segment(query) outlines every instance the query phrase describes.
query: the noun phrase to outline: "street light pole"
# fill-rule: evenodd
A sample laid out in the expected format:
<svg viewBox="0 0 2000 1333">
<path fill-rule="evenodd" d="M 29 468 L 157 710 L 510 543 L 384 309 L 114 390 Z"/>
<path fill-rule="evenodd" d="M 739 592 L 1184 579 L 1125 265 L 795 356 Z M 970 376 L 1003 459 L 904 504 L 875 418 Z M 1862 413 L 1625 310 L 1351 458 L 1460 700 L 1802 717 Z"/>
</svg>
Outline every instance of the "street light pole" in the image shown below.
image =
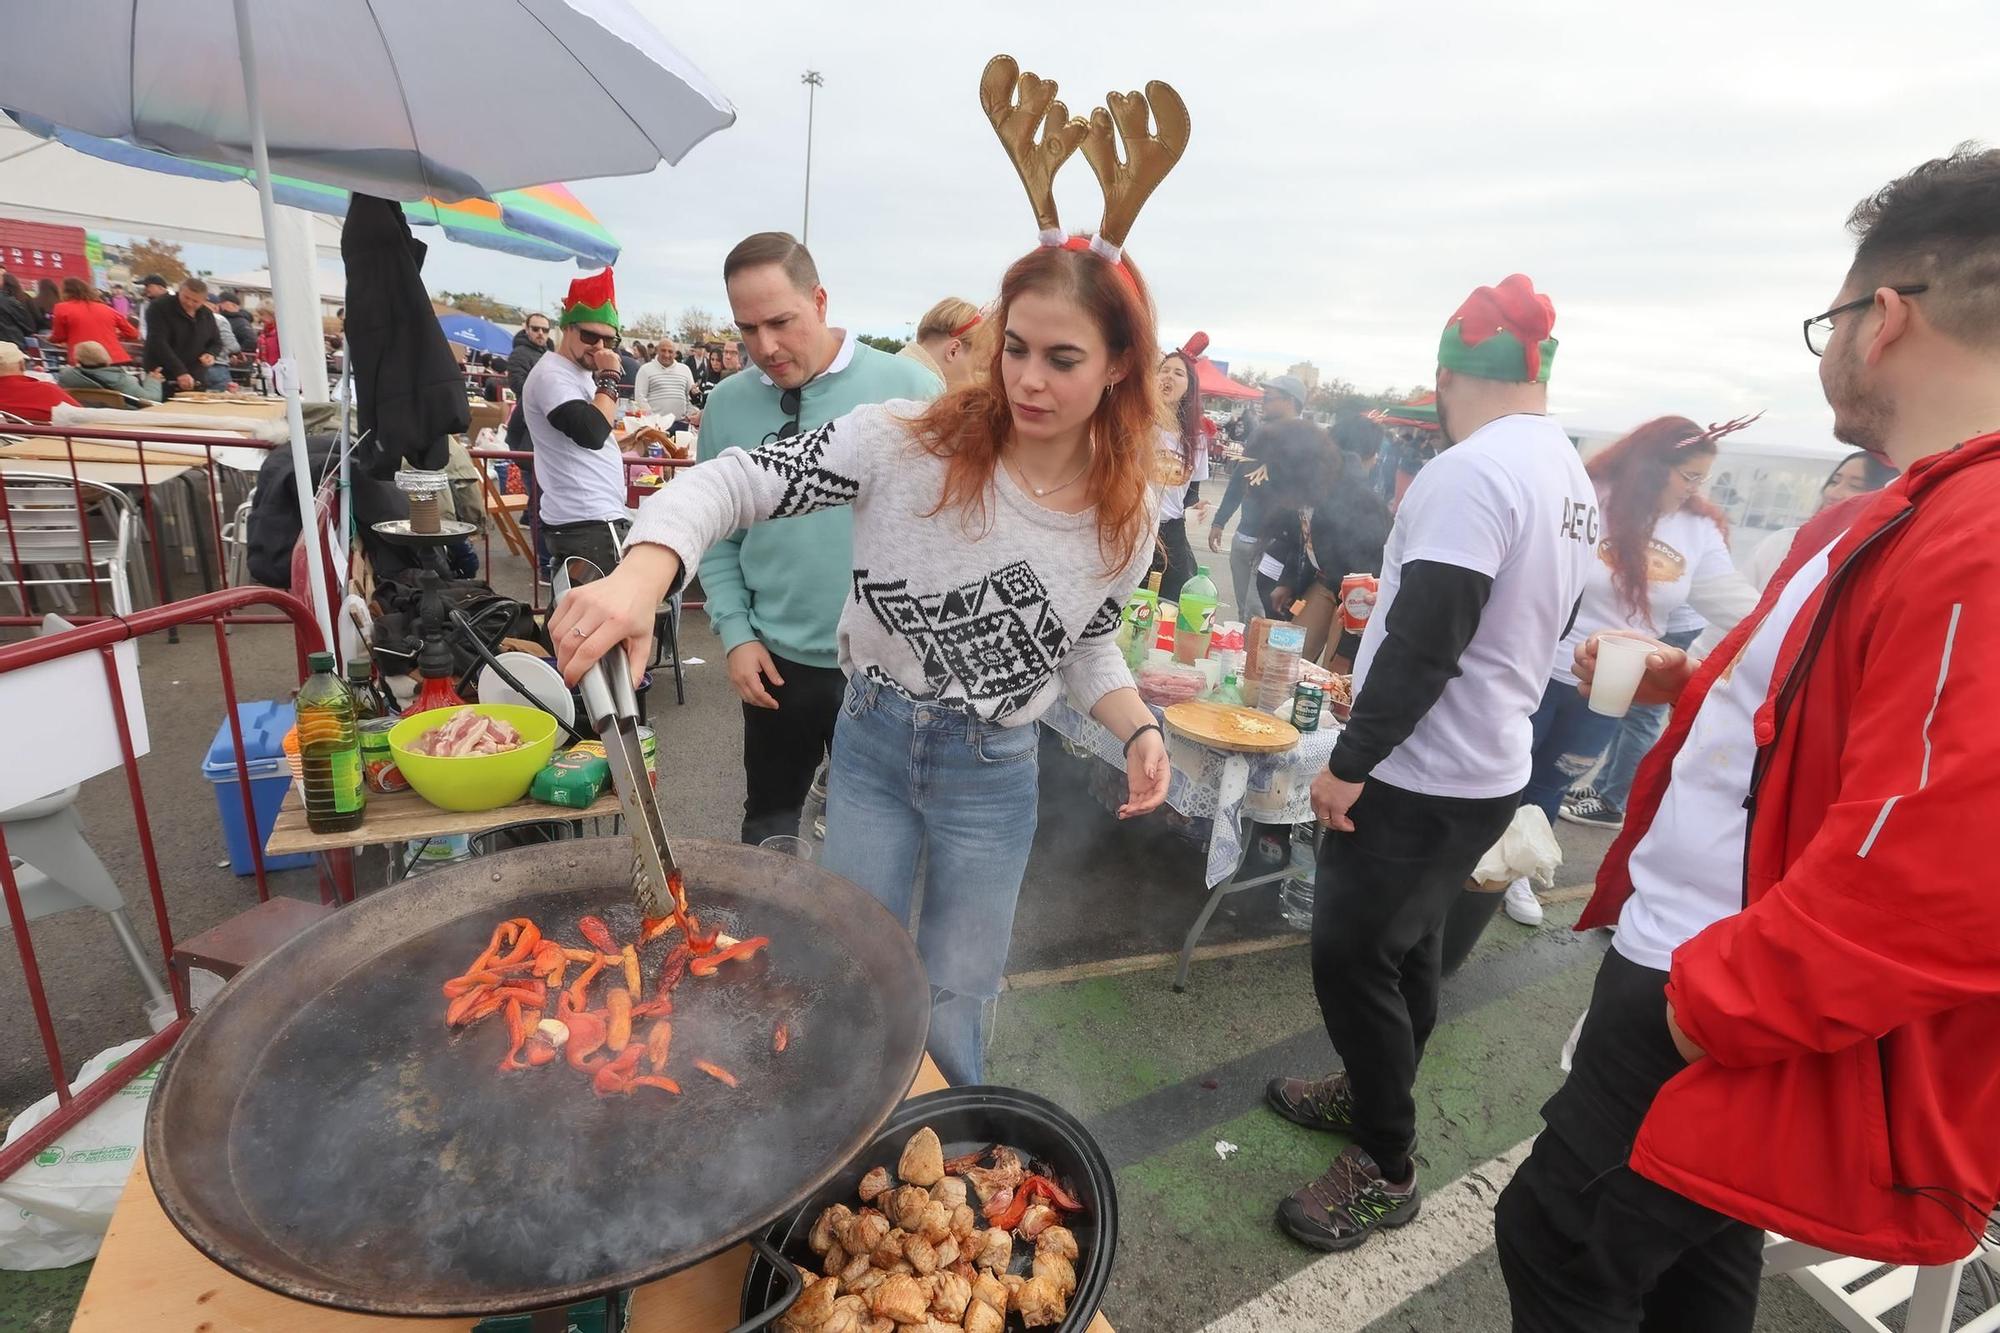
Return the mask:
<svg viewBox="0 0 2000 1333">
<path fill-rule="evenodd" d="M 817 70 L 807 70 L 800 81 L 809 88 L 808 129 L 806 155 L 805 189 L 801 239 L 802 244 L 809 242 L 810 200 L 813 127 L 813 119 L 817 88 L 824 86 L 823 77 Z"/>
</svg>

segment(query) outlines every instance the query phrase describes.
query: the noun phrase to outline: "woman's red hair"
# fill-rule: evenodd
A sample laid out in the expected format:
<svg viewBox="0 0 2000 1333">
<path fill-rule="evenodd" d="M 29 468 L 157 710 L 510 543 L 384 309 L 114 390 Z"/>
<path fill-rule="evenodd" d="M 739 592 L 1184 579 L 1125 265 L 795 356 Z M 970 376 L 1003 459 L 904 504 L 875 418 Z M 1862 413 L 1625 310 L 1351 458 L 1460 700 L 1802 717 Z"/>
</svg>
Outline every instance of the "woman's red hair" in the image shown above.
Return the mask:
<svg viewBox="0 0 2000 1333">
<path fill-rule="evenodd" d="M 1667 416 L 1647 422 L 1593 457 L 1585 467 L 1598 490 L 1614 588 L 1623 607 L 1638 616 L 1649 617 L 1647 551 L 1672 470 L 1692 459 L 1714 457 L 1718 446 L 1710 439 L 1687 445 L 1703 435 L 1702 427 L 1685 417 Z M 1704 496 L 1695 493 L 1680 506 L 1681 510 L 1711 520 L 1728 540 L 1727 515 Z"/>
<path fill-rule="evenodd" d="M 971 384 L 938 398 L 912 426 L 917 440 L 930 454 L 947 461 L 946 479 L 934 515 L 955 507 L 969 520 L 991 523 L 991 488 L 1002 448 L 1014 432 L 1002 371 L 1005 327 L 1012 303 L 1027 293 L 1070 298 L 1089 315 L 1104 340 L 1111 361 L 1126 372 L 1101 400 L 1089 426 L 1095 452 L 1084 484 L 1096 509 L 1099 543 L 1108 573 L 1124 568 L 1151 532 L 1147 502 L 1161 420 L 1154 369 L 1160 361 L 1151 302 L 1144 283 L 1129 258 L 1118 268 L 1092 252 L 1044 246 L 1016 261 L 1006 272 L 992 316 L 987 370 Z"/>
</svg>

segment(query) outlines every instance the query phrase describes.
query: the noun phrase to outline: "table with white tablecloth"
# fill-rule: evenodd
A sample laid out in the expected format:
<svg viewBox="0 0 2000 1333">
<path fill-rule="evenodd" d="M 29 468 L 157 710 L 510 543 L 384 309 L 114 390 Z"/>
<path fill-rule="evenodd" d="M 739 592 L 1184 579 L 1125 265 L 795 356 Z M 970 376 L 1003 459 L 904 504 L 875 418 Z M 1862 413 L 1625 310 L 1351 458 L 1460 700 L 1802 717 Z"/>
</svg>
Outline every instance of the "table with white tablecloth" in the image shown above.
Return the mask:
<svg viewBox="0 0 2000 1333">
<path fill-rule="evenodd" d="M 1245 821 L 1288 826 L 1312 821 L 1309 791 L 1312 781 L 1326 766 L 1341 729 L 1329 714 L 1318 729 L 1305 733 L 1293 749 L 1273 754 L 1250 754 L 1213 749 L 1166 730 L 1172 775 L 1165 806 L 1188 820 L 1208 822 L 1203 877 L 1206 901 L 1184 942 L 1174 988 L 1184 989 L 1193 949 L 1224 896 L 1286 877 L 1290 866 L 1250 879 L 1234 879 L 1244 859 Z M 1061 699 L 1040 720 L 1077 751 L 1084 752 L 1124 772 L 1123 745 L 1105 727 Z"/>
</svg>

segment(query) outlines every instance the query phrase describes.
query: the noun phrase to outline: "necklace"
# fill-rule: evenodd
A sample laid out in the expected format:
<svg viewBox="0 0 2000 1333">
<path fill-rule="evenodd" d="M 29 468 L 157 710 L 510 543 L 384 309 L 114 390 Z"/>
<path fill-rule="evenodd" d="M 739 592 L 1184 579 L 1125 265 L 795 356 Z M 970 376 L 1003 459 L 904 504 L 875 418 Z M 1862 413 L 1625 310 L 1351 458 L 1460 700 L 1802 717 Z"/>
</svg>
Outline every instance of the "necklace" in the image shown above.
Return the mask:
<svg viewBox="0 0 2000 1333">
<path fill-rule="evenodd" d="M 1028 477 L 1017 459 L 1011 459 L 1012 465 L 1018 479 L 1036 498 L 1044 498 L 1067 489 L 1081 479 L 1089 469 L 1094 457 L 1094 451 L 1087 454 L 1082 466 L 1066 480 L 1056 485 L 1045 487 L 1035 485 Z"/>
</svg>

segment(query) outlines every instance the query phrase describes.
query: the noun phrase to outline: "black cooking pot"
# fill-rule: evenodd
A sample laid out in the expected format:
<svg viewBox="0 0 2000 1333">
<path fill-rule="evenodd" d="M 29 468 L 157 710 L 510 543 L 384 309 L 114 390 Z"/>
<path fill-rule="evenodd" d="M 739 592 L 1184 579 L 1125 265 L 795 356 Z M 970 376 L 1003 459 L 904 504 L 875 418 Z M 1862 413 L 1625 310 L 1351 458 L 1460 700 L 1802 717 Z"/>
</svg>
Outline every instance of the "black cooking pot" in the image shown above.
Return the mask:
<svg viewBox="0 0 2000 1333">
<path fill-rule="evenodd" d="M 1078 1242 L 1077 1289 L 1057 1333 L 1080 1333 L 1091 1323 L 1104 1296 L 1115 1256 L 1118 1226 L 1115 1182 L 1108 1160 L 1092 1136 L 1071 1114 L 1044 1098 L 1016 1088 L 984 1085 L 940 1090 L 903 1101 L 868 1146 L 800 1208 L 771 1227 L 764 1240 L 788 1260 L 818 1272 L 820 1259 L 807 1244 L 812 1225 L 826 1208 L 840 1202 L 856 1208 L 861 1178 L 878 1165 L 894 1173 L 908 1139 L 925 1125 L 937 1132 L 947 1160 L 998 1143 L 1013 1147 L 1026 1158 L 1043 1160 L 1072 1188 L 1085 1211 L 1062 1218 Z M 750 1262 L 743 1289 L 742 1318 L 777 1317 L 797 1294 L 786 1292 L 787 1276 L 761 1252 Z M 1023 1268 L 1033 1247 L 1017 1246 L 1016 1268 Z"/>
</svg>

